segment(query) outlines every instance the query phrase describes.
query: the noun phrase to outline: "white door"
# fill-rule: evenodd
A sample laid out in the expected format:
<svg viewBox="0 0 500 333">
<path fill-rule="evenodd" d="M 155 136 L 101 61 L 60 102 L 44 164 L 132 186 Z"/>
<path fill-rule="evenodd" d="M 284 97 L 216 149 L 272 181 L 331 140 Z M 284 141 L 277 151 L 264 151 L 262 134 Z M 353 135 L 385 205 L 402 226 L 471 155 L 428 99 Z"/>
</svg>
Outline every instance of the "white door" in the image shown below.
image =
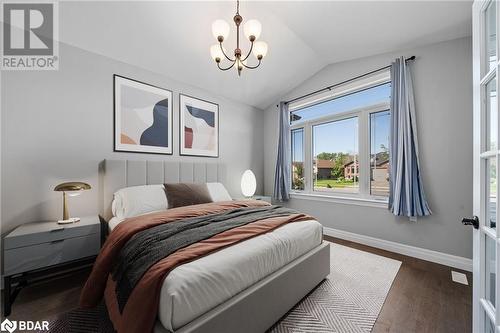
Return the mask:
<svg viewBox="0 0 500 333">
<path fill-rule="evenodd" d="M 497 79 L 499 74 L 498 51 L 499 42 L 498 37 L 500 5 L 496 0 L 490 1 L 475 1 L 473 5 L 473 88 L 474 104 L 473 113 L 474 145 L 473 159 L 474 171 L 473 177 L 474 183 L 473 194 L 475 218 L 464 219 L 465 224 L 474 224 L 473 234 L 473 332 L 500 333 L 500 311 L 498 311 L 500 294 L 497 286 L 500 273 L 497 259 L 500 255 L 500 234 L 496 227 L 499 209 L 497 198 L 498 187 L 497 176 L 499 162 L 498 133 L 499 126 L 497 97 L 498 93 Z"/>
</svg>

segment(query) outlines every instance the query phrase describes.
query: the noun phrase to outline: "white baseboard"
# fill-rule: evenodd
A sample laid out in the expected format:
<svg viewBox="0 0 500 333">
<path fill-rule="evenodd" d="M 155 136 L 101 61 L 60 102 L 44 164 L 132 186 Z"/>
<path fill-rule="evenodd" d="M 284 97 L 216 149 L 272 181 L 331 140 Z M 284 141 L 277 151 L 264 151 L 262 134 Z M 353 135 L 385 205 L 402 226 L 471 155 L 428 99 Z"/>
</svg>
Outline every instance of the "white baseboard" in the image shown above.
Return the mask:
<svg viewBox="0 0 500 333">
<path fill-rule="evenodd" d="M 334 237 L 362 244 L 381 249 L 401 254 L 436 263 L 472 272 L 472 259 L 461 257 L 440 252 L 422 248 L 412 246 L 390 241 L 353 233 L 332 228 L 324 227 L 323 230 L 325 235 Z"/>
</svg>

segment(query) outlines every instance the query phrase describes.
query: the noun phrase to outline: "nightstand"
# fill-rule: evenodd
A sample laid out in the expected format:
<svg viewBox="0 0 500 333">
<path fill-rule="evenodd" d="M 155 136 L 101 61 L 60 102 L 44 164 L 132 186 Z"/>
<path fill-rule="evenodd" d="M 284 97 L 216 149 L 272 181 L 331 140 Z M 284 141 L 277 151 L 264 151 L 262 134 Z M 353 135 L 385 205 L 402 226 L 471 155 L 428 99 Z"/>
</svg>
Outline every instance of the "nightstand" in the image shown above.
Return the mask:
<svg viewBox="0 0 500 333">
<path fill-rule="evenodd" d="M 21 225 L 4 237 L 4 315 L 8 317 L 13 302 L 20 290 L 30 282 L 41 280 L 48 276 L 52 277 L 61 275 L 93 264 L 101 244 L 101 224 L 98 216 L 88 216 L 75 223 L 62 225 L 55 222 L 41 222 L 29 223 Z"/>
<path fill-rule="evenodd" d="M 264 196 L 256 195 L 251 198 L 255 200 L 260 200 L 265 201 L 271 204 L 272 204 L 272 197 L 270 196 Z"/>
</svg>

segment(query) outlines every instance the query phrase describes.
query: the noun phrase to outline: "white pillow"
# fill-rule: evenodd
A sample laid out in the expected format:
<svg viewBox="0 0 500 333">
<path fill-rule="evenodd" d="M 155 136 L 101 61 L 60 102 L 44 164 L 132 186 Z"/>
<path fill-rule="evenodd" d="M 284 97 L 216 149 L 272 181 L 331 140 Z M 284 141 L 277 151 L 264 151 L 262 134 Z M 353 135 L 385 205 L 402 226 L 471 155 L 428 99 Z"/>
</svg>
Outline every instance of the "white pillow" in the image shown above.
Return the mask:
<svg viewBox="0 0 500 333">
<path fill-rule="evenodd" d="M 207 188 L 213 202 L 226 201 L 231 201 L 232 199 L 228 192 L 222 183 L 215 182 L 213 183 L 207 183 Z"/>
<path fill-rule="evenodd" d="M 164 189 L 164 185 L 144 185 L 140 186 L 136 186 L 124 188 L 114 193 L 114 199 L 112 205 L 112 212 L 115 217 L 122 219 L 136 216 L 156 211 L 166 210 L 168 206 L 166 195 Z"/>
</svg>

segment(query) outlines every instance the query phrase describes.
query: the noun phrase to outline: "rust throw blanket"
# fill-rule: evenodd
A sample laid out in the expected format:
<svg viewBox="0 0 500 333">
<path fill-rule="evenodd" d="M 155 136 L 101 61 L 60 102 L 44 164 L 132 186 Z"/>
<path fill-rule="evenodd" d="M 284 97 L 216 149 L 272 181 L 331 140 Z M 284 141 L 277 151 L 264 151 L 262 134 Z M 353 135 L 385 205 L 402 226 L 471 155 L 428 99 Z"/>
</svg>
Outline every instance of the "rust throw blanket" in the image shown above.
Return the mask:
<svg viewBox="0 0 500 333">
<path fill-rule="evenodd" d="M 111 274 L 122 249 L 135 234 L 158 225 L 206 215 L 216 214 L 244 207 L 260 207 L 270 205 L 262 201 L 246 200 L 203 204 L 176 208 L 161 212 L 144 215 L 129 219 L 116 227 L 106 241 L 94 265 L 92 272 L 85 285 L 81 294 L 80 305 L 85 308 L 93 307 L 100 303 L 104 294 L 109 314 L 115 329 L 119 332 L 135 333 L 152 332 L 156 320 L 162 284 L 167 274 L 179 265 L 189 262 L 218 250 L 256 236 L 273 230 L 287 223 L 312 219 L 312 217 L 299 213 L 262 219 L 248 224 L 224 231 L 216 235 L 180 249 L 157 262 L 147 270 L 132 291 L 122 311 L 119 310 L 118 302 L 115 295 L 116 284 Z"/>
</svg>

